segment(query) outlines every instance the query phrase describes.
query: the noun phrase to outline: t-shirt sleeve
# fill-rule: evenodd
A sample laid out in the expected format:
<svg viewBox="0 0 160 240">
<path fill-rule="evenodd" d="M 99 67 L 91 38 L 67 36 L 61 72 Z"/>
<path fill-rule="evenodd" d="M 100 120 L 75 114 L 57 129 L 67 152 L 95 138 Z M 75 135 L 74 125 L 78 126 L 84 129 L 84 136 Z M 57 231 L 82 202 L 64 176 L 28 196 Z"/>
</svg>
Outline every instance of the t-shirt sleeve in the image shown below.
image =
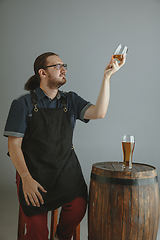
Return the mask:
<svg viewBox="0 0 160 240">
<path fill-rule="evenodd" d="M 84 115 L 86 111 L 89 107 L 93 105 L 93 104 L 87 101 L 81 97 L 76 93 L 74 92 L 70 92 L 70 93 L 72 96 L 72 100 L 74 112 L 76 116 L 76 119 L 78 119 L 86 123 L 89 122 L 89 119 L 84 119 Z"/>
<path fill-rule="evenodd" d="M 80 113 L 79 118 L 80 120 L 87 123 L 87 121 L 88 123 L 90 119 L 85 119 L 84 116 L 85 113 L 88 108 L 93 105 L 92 103 L 88 102 L 87 103 L 83 108 Z"/>
<path fill-rule="evenodd" d="M 23 137 L 25 133 L 27 125 L 27 109 L 22 101 L 16 100 L 14 100 L 11 105 L 8 116 L 5 127 L 4 132 L 4 136 L 8 137 L 9 136 L 19 137 Z"/>
</svg>

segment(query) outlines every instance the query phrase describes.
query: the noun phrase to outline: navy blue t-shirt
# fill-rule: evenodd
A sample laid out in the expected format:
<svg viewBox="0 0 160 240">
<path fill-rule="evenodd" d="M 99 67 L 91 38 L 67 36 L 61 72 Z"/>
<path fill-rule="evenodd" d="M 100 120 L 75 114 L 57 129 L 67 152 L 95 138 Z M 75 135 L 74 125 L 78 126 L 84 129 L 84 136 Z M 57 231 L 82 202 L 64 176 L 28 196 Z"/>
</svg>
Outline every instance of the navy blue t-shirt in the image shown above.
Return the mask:
<svg viewBox="0 0 160 240">
<path fill-rule="evenodd" d="M 67 102 L 66 106 L 70 115 L 71 119 L 71 123 L 73 128 L 74 129 L 76 122 L 77 119 L 87 123 L 89 120 L 84 119 L 84 115 L 86 111 L 92 104 L 88 102 L 82 98 L 74 92 L 66 92 L 58 91 L 57 95 L 53 100 L 48 97 L 43 91 L 40 87 L 39 87 L 35 89 L 35 93 L 37 97 L 37 107 L 48 108 L 60 108 L 61 106 L 60 100 L 61 96 L 65 97 Z M 14 100 L 11 105 L 4 131 L 4 136 L 24 137 L 27 127 L 31 120 L 33 108 L 33 106 L 30 93 L 28 93 Z"/>
</svg>

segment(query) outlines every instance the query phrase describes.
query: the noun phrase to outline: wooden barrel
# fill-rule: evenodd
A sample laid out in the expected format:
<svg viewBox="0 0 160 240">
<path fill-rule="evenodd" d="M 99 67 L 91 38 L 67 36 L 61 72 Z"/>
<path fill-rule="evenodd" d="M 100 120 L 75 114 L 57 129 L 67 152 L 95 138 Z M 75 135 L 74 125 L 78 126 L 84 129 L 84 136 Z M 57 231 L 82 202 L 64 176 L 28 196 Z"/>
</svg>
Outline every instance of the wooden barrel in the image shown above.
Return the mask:
<svg viewBox="0 0 160 240">
<path fill-rule="evenodd" d="M 155 167 L 145 164 L 133 163 L 133 168 L 128 171 L 122 170 L 122 162 L 100 162 L 94 164 L 92 167 L 89 195 L 88 227 L 89 240 L 156 240 L 158 230 L 159 216 L 159 195 L 157 171 Z"/>
</svg>

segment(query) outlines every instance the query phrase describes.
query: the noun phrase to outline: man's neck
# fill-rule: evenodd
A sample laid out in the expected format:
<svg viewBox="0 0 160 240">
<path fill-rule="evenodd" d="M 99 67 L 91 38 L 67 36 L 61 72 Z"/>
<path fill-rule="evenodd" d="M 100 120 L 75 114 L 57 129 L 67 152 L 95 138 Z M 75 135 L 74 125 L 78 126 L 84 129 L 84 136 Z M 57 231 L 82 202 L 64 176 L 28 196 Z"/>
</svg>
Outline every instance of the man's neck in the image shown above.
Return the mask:
<svg viewBox="0 0 160 240">
<path fill-rule="evenodd" d="M 51 89 L 47 87 L 48 88 L 42 87 L 40 84 L 40 87 L 47 96 L 53 100 L 56 96 L 58 92 L 58 89 Z"/>
</svg>

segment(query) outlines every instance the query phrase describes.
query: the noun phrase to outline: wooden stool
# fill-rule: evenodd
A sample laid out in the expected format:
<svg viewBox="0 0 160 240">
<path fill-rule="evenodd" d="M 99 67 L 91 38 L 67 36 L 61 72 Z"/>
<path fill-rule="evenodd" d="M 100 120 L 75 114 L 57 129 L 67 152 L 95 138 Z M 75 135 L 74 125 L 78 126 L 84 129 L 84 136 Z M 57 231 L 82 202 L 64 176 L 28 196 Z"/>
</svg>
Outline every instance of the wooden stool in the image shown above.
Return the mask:
<svg viewBox="0 0 160 240">
<path fill-rule="evenodd" d="M 18 229 L 18 235 L 17 240 L 22 240 L 24 239 L 25 229 L 25 222 L 23 216 L 22 211 L 19 207 L 19 212 Z M 58 209 L 57 209 L 51 212 L 51 223 L 50 238 L 48 239 L 53 240 L 53 238 L 55 234 L 57 226 L 58 213 Z M 80 240 L 80 224 L 76 227 L 75 232 L 73 238 L 73 240 Z"/>
</svg>

